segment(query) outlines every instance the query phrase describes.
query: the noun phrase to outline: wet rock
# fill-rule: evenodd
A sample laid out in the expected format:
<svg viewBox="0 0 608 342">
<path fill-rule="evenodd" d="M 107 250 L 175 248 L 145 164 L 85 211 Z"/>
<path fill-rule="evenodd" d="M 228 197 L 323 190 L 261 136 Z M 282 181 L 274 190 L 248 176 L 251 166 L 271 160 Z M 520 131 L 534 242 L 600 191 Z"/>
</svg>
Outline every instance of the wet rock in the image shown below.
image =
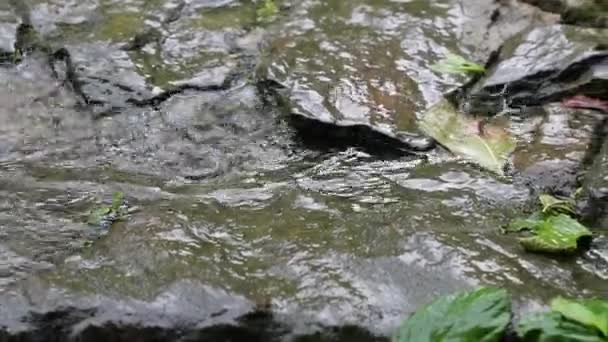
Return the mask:
<svg viewBox="0 0 608 342">
<path fill-rule="evenodd" d="M 230 76 L 234 71 L 235 65 L 222 65 L 210 68 L 203 70 L 192 77 L 193 78 L 171 82 L 172 85 L 180 87 L 188 86 L 193 87 L 198 87 L 202 88 L 212 86 L 220 87 L 228 81 Z"/>
<path fill-rule="evenodd" d="M 209 8 L 217 8 L 235 4 L 238 1 L 234 0 L 194 0 L 192 1 L 188 1 L 189 5 L 190 7 L 191 5 L 194 9 Z"/>
<path fill-rule="evenodd" d="M 0 306 L 3 310 L 0 319 L 4 334 L 25 341 L 41 341 L 40 336 L 50 337 L 58 341 L 73 341 L 86 336 L 97 337 L 107 335 L 115 335 L 117 341 L 126 341 L 125 336 L 120 336 L 117 331 L 132 329 L 132 334 L 137 331 L 164 332 L 169 341 L 176 341 L 185 331 L 220 325 L 237 324 L 236 319 L 243 316 L 252 310 L 253 304 L 244 298 L 213 287 L 201 285 L 191 281 L 183 281 L 172 284 L 148 300 L 139 300 L 117 301 L 110 296 L 67 293 L 37 280 L 32 280 L 21 284 L 21 290 L 8 292 L 0 294 Z M 177 326 L 182 327 L 179 333 Z M 144 340 L 139 337 L 135 340 Z M 168 332 L 176 334 L 172 336 Z"/>
<path fill-rule="evenodd" d="M 567 24 L 574 24 L 583 26 L 604 27 L 608 27 L 608 6 L 606 2 L 602 0 L 521 0 L 534 5 L 544 10 L 562 14 L 562 21 Z"/>
<path fill-rule="evenodd" d="M 594 238 L 591 244 L 590 249 L 586 251 L 581 262 L 584 269 L 593 274 L 595 274 L 605 280 L 608 280 L 608 236 L 602 233 L 606 232 L 602 228 L 602 226 L 595 226 L 598 230 L 599 234 L 595 234 Z M 608 295 L 608 291 L 604 291 L 605 295 Z"/>
<path fill-rule="evenodd" d="M 575 162 L 567 160 L 549 160 L 536 163 L 525 169 L 521 175 L 521 180 L 537 195 L 548 193 L 566 197 L 573 193 L 576 189 L 577 183 L 577 176 L 579 171 L 579 165 Z"/>
<path fill-rule="evenodd" d="M 515 107 L 539 105 L 577 94 L 584 94 L 598 98 L 608 98 L 608 52 L 604 43 L 608 31 L 601 29 L 586 29 L 572 26 L 555 25 L 534 28 L 517 36 L 505 43 L 498 57 L 498 63 L 472 91 L 474 97 L 491 99 L 491 95 L 505 90 L 508 104 Z"/>
<path fill-rule="evenodd" d="M 13 1 L 9 1 L 0 5 L 0 66 L 13 66 L 19 59 L 19 47 L 21 38 L 19 31 L 22 23 L 27 21 L 29 13 L 27 8 L 25 5 L 25 13 L 21 13 L 13 7 L 22 7 L 23 3 Z"/>
<path fill-rule="evenodd" d="M 247 38 L 260 41 L 262 37 L 249 34 L 240 29 L 230 28 L 219 30 L 211 30 L 200 28 L 185 27 L 186 23 L 178 21 L 155 52 L 153 49 L 144 51 L 136 57 L 147 70 L 150 80 L 159 87 L 168 88 L 171 84 L 187 82 L 198 78 L 200 82 L 200 76 L 209 74 L 207 70 L 217 69 L 222 66 L 234 68 L 238 65 L 242 70 L 257 53 L 257 44 L 248 40 Z M 150 70 L 150 55 L 157 54 L 158 63 Z M 246 78 L 252 71 L 252 65 L 249 70 L 244 73 Z"/>
<path fill-rule="evenodd" d="M 606 284 L 593 275 L 576 277 L 582 267 L 574 263 L 558 264 L 546 258 L 521 258 L 517 244 L 497 233 L 495 228 L 522 214 L 516 207 L 529 199 L 528 187 L 507 182 L 455 160 L 442 150 L 433 151 L 427 160 L 417 156 L 371 154 L 352 148 L 310 150 L 311 144 L 295 144 L 293 130 L 279 116 L 279 107 L 246 82 L 266 32 L 252 27 L 256 4 L 252 1 L 161 1 L 130 0 L 99 7 L 91 22 L 55 25 L 49 35 L 57 47 L 68 46 L 88 95 L 118 110 L 114 115 L 92 119 L 87 110 L 75 109 L 75 95 L 59 85 L 44 61 L 31 55 L 16 67 L 0 69 L 0 233 L 0 298 L 0 339 L 38 341 L 54 335 L 58 340 L 121 341 L 183 339 L 221 341 L 236 336 L 247 341 L 272 341 L 292 334 L 301 340 L 356 341 L 385 340 L 404 316 L 438 296 L 480 284 L 493 284 L 507 287 L 518 299 L 543 302 L 555 295 L 601 294 Z M 507 36 L 533 22 L 532 13 L 486 1 L 456 1 L 442 4 L 398 1 L 303 1 L 286 8 L 269 35 L 269 60 L 261 66 L 261 80 L 287 91 L 282 97 L 303 124 L 301 129 L 326 148 L 329 132 L 370 139 L 383 152 L 400 141 L 412 144 L 418 113 L 467 78 L 435 74 L 427 68 L 450 50 L 482 62 Z M 522 154 L 522 161 L 575 160 L 586 131 L 565 115 L 549 115 L 538 144 L 522 141 L 531 154 Z M 85 224 L 90 209 L 107 202 L 120 190 L 138 210 L 104 230 Z M 135 42 L 148 25 L 161 34 Z M 343 325 L 355 322 L 374 332 Z M 251 312 L 257 301 L 264 312 Z M 121 49 L 130 41 L 137 49 Z M 48 1 L 49 6 L 61 6 L 61 1 Z M 319 130 L 325 112 L 329 117 Z"/>
<path fill-rule="evenodd" d="M 99 1 L 95 0 L 68 0 L 68 1 L 45 3 L 38 4 L 31 7 L 30 16 L 33 23 L 35 23 L 36 29 L 44 35 L 46 35 L 58 29 L 59 26 L 68 26 L 89 25 L 94 21 L 97 16 L 98 11 Z"/>
<path fill-rule="evenodd" d="M 602 148 L 596 156 L 594 161 L 590 168 L 586 173 L 583 188 L 583 193 L 582 210 L 585 220 L 592 226 L 602 230 L 608 229 L 608 139 L 603 138 L 605 141 Z"/>
<path fill-rule="evenodd" d="M 358 131 L 361 126 L 390 138 L 412 150 L 428 150 L 434 146 L 428 140 L 420 139 L 417 127 L 417 117 L 453 87 L 467 82 L 467 77 L 442 75 L 430 70 L 431 66 L 449 52 L 470 56 L 483 64 L 505 39 L 533 22 L 534 9 L 526 7 L 501 6 L 494 1 L 466 2 L 446 6 L 429 3 L 414 5 L 386 1 L 371 5 L 358 2 L 331 1 L 320 3 L 305 1 L 293 8 L 283 30 L 272 38 L 267 49 L 269 56 L 259 69 L 258 79 L 274 81 L 281 89 L 277 93 L 291 114 L 300 118 L 333 126 L 338 130 L 345 127 Z M 433 19 L 426 18 L 425 13 L 433 13 Z"/>
<path fill-rule="evenodd" d="M 68 47 L 73 59 L 79 79 L 83 84 L 82 91 L 96 105 L 102 107 L 97 110 L 107 111 L 115 108 L 122 109 L 126 107 L 129 100 L 142 100 L 152 96 L 153 89 L 147 82 L 145 77 L 139 74 L 137 67 L 132 61 L 127 53 L 114 45 L 99 43 L 83 44 Z"/>
<path fill-rule="evenodd" d="M 18 341 L 26 342 L 59 341 L 65 342 L 78 341 L 103 342 L 107 341 L 168 342 L 178 341 L 251 342 L 308 341 L 339 342 L 388 342 L 388 338 L 376 335 L 362 327 L 354 325 L 334 326 L 326 325 L 317 328 L 315 332 L 305 332 L 294 329 L 295 323 L 286 323 L 273 313 L 254 309 L 252 303 L 228 292 L 187 281 L 183 281 L 167 288 L 152 301 L 140 301 L 118 302 L 110 297 L 94 296 L 76 298 L 63 295 L 56 288 L 46 291 L 30 288 L 27 297 L 18 294 L 0 296 L 0 308 L 6 309 L 0 315 L 0 322 L 13 324 L 0 327 L 0 339 L 7 342 Z M 65 306 L 52 306 L 62 302 Z M 45 301 L 41 295 L 49 296 Z"/>
<path fill-rule="evenodd" d="M 17 24 L 13 23 L 2 22 L 0 25 L 0 53 L 14 53 L 14 45 L 16 40 L 16 36 Z"/>
<path fill-rule="evenodd" d="M 602 121 L 602 115 L 591 111 L 566 108 L 557 103 L 543 106 L 542 111 L 535 116 L 528 117 L 520 122 L 513 122 L 511 125 L 518 138 L 518 146 L 512 157 L 514 172 L 514 181 L 525 185 L 532 190 L 532 198 L 536 201 L 537 196 L 544 193 L 549 193 L 568 197 L 574 193 L 579 185 L 579 179 L 578 175 L 582 169 L 589 144 L 594 140 L 594 127 Z"/>
</svg>

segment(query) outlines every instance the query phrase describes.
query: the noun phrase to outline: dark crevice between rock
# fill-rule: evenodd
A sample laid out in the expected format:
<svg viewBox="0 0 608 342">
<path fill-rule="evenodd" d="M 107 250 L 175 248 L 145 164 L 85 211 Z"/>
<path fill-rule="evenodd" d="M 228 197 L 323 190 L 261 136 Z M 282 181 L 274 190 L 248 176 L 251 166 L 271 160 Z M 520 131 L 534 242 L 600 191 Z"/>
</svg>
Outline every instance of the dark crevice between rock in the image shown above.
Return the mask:
<svg viewBox="0 0 608 342">
<path fill-rule="evenodd" d="M 128 105 L 136 107 L 147 107 L 158 110 L 160 105 L 172 97 L 189 91 L 198 92 L 225 92 L 235 89 L 234 82 L 234 77 L 229 77 L 221 84 L 201 85 L 187 84 L 179 85 L 154 96 L 148 98 L 142 99 L 131 98 L 127 99 L 124 107 L 118 106 L 113 106 L 102 110 L 96 113 L 94 117 L 96 120 L 116 115 L 122 113 Z M 94 110 L 94 106 L 101 107 L 106 105 L 105 101 L 98 100 L 90 103 Z"/>
<path fill-rule="evenodd" d="M 43 42 L 38 33 L 32 25 L 24 22 L 17 26 L 16 33 L 16 40 L 14 44 L 14 52 L 8 54 L 4 52 L 0 58 L 0 64 L 12 65 L 19 64 L 25 56 L 37 53 L 43 54 L 47 60 L 47 62 L 53 76 L 62 83 L 62 86 L 66 86 L 72 90 L 81 100 L 83 105 L 89 105 L 91 101 L 82 89 L 83 84 L 77 74 L 69 51 L 63 47 L 54 49 Z M 64 75 L 59 75 L 61 70 Z"/>
<path fill-rule="evenodd" d="M 383 159 L 391 159 L 398 158 L 402 156 L 415 156 L 421 158 L 427 157 L 421 152 L 428 151 L 427 145 L 418 151 L 414 150 L 411 144 L 407 144 L 400 140 L 392 138 L 376 131 L 369 127 L 364 125 L 339 126 L 326 123 L 296 115 L 290 115 L 287 120 L 296 131 L 297 134 L 296 139 L 308 148 L 324 151 L 334 149 L 342 149 L 346 147 L 357 147 L 373 155 Z"/>
<path fill-rule="evenodd" d="M 131 104 L 138 107 L 156 107 L 167 100 L 171 97 L 178 94 L 182 93 L 186 91 L 209 92 L 226 91 L 231 88 L 231 82 L 229 81 L 219 85 L 213 85 L 201 86 L 185 84 L 168 90 L 149 98 L 141 100 L 131 98 L 127 100 L 127 103 Z"/>
<path fill-rule="evenodd" d="M 141 99 L 133 97 L 127 99 L 124 107 L 120 106 L 110 106 L 103 100 L 89 101 L 90 107 L 95 112 L 94 119 L 100 119 L 119 114 L 129 106 L 134 106 L 136 107 L 158 109 L 161 104 L 168 100 L 173 96 L 188 92 L 228 92 L 239 88 L 246 83 L 243 81 L 249 75 L 255 64 L 251 58 L 244 58 L 226 77 L 221 84 L 199 84 L 185 83 L 174 86 L 160 93 L 150 97 Z M 123 85 L 101 77 L 91 76 L 87 78 L 110 84 L 115 87 L 130 93 L 138 93 L 129 86 Z"/>
<path fill-rule="evenodd" d="M 294 128 L 296 133 L 296 140 L 307 148 L 322 151 L 327 151 L 335 149 L 343 149 L 347 147 L 357 147 L 378 157 L 385 159 L 398 158 L 404 156 L 415 156 L 419 158 L 427 158 L 424 153 L 435 148 L 437 143 L 430 138 L 413 134 L 401 133 L 399 137 L 392 137 L 377 131 L 366 125 L 356 125 L 342 126 L 323 122 L 292 113 L 288 104 L 281 92 L 285 91 L 284 85 L 269 79 L 261 79 L 256 82 L 256 86 L 264 105 L 280 109 L 280 111 L 287 114 L 286 119 L 290 126 Z"/>
<path fill-rule="evenodd" d="M 92 103 L 92 102 L 83 90 L 83 84 L 76 73 L 74 64 L 73 64 L 71 56 L 69 52 L 66 48 L 61 48 L 52 53 L 50 60 L 50 64 L 52 72 L 55 78 L 59 79 L 63 78 L 63 85 L 66 86 L 67 85 L 75 94 L 81 98 L 84 104 L 88 105 Z M 64 74 L 65 72 L 65 77 L 60 77 L 56 65 L 57 61 L 61 61 L 65 63 Z"/>
</svg>

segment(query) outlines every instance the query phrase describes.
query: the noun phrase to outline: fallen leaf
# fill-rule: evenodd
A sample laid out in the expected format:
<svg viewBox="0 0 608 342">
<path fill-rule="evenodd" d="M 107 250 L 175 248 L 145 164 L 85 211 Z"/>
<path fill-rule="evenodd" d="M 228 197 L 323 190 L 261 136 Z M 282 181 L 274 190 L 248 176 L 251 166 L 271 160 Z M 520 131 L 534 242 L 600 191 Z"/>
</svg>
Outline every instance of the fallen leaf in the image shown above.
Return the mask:
<svg viewBox="0 0 608 342">
<path fill-rule="evenodd" d="M 472 62 L 468 61 L 462 57 L 458 55 L 454 54 L 448 54 L 445 59 L 431 66 L 431 69 L 438 72 L 441 72 L 457 74 L 478 73 L 485 73 L 486 71 L 485 67 L 479 64 Z"/>
<path fill-rule="evenodd" d="M 524 249 L 531 252 L 552 253 L 561 253 L 566 254 L 575 252 L 579 247 L 579 241 L 583 238 L 590 238 L 592 235 L 588 228 L 569 216 L 564 214 L 554 215 L 546 215 L 541 213 L 537 213 L 527 219 L 513 221 L 506 229 L 507 232 L 520 232 L 524 230 L 530 230 L 532 235 L 527 237 L 523 237 L 519 240 Z"/>
<path fill-rule="evenodd" d="M 608 101 L 598 99 L 589 97 L 584 95 L 578 95 L 565 99 L 562 102 L 563 106 L 570 108 L 575 108 L 592 109 L 599 110 L 604 112 L 608 112 Z"/>
<path fill-rule="evenodd" d="M 482 130 L 479 129 L 479 121 L 465 114 L 459 113 L 454 106 L 448 100 L 444 99 L 424 113 L 419 125 L 422 131 L 433 138 L 442 145 L 452 152 L 476 163 L 485 168 L 502 175 L 510 154 L 514 151 L 516 144 L 512 136 L 504 129 L 497 127 L 487 127 L 491 124 L 486 124 Z"/>
</svg>

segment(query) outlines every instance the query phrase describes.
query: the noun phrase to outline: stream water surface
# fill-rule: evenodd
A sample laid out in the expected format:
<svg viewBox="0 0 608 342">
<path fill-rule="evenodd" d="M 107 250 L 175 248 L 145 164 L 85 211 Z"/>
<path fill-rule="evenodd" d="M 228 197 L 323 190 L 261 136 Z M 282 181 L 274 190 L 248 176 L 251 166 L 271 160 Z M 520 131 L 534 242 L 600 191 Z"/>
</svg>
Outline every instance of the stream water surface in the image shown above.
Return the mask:
<svg viewBox="0 0 608 342">
<path fill-rule="evenodd" d="M 520 312 L 544 306 L 554 295 L 608 297 L 608 241 L 599 233 L 589 251 L 575 257 L 557 258 L 525 253 L 514 237 L 502 235 L 499 228 L 524 213 L 540 192 L 572 193 L 596 124 L 603 119 L 597 112 L 564 108 L 558 103 L 544 104 L 541 114 L 515 118 L 505 124 L 519 142 L 512 159 L 514 176 L 500 177 L 457 158 L 440 147 L 424 152 L 393 151 L 385 146 L 420 138 L 416 123 L 421 114 L 447 92 L 467 82 L 466 77 L 437 74 L 429 68 L 450 51 L 484 63 L 501 44 L 515 33 L 556 24 L 555 16 L 524 4 L 466 0 L 305 0 L 279 2 L 275 18 L 260 18 L 260 2 L 241 0 L 29 0 L 27 14 L 12 2 L 0 2 L 0 50 L 13 55 L 18 25 L 28 20 L 46 46 L 69 51 L 82 90 L 92 105 L 82 104 L 82 96 L 61 78 L 67 73 L 59 62 L 55 75 L 44 54 L 34 51 L 23 56 L 22 62 L 0 64 L 0 326 L 9 337 L 49 329 L 62 336 L 94 336 L 95 326 L 158 328 L 153 334 L 183 337 L 188 332 L 227 324 L 238 326 L 254 308 L 271 309 L 275 337 L 311 334 L 332 327 L 357 326 L 370 332 L 344 332 L 363 340 L 390 335 L 402 318 L 438 296 L 480 285 L 494 285 L 509 289 Z M 115 192 L 124 192 L 130 214 L 111 225 L 94 226 L 86 223 L 91 209 L 110 202 Z"/>
</svg>

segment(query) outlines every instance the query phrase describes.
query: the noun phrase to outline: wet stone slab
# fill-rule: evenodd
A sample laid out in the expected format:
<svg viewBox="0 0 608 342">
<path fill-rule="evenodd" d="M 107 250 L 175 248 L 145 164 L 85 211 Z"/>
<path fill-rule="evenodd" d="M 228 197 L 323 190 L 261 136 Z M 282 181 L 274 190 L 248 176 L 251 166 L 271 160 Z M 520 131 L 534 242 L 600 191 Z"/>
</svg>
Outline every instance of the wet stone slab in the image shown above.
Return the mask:
<svg viewBox="0 0 608 342">
<path fill-rule="evenodd" d="M 582 26 L 601 27 L 608 27 L 608 4 L 601 0 L 523 0 L 524 2 L 532 4 L 544 10 L 562 14 L 562 20 L 564 23 Z"/>
<path fill-rule="evenodd" d="M 505 39 L 538 20 L 538 11 L 530 7 L 501 6 L 493 1 L 470 2 L 462 1 L 404 3 L 387 1 L 371 4 L 364 1 L 327 1 L 322 3 L 304 1 L 294 5 L 293 14 L 287 18 L 282 30 L 273 37 L 268 49 L 269 54 L 259 71 L 258 78 L 275 81 L 283 87 L 278 92 L 291 114 L 308 119 L 341 127 L 364 126 L 406 144 L 412 149 L 430 149 L 428 142 L 417 138 L 417 118 L 429 107 L 439 101 L 446 92 L 465 83 L 468 77 L 443 75 L 431 70 L 431 66 L 449 53 L 465 55 L 483 64 Z"/>
<path fill-rule="evenodd" d="M 603 145 L 595 156 L 590 168 L 585 176 L 584 187 L 584 193 L 583 210 L 586 220 L 604 232 L 608 227 L 608 194 L 608 140 L 606 140 Z"/>
<path fill-rule="evenodd" d="M 506 42 L 500 53 L 499 61 L 473 91 L 474 96 L 481 98 L 488 94 L 495 94 L 504 90 L 510 104 L 514 106 L 537 105 L 579 94 L 602 98 L 607 96 L 605 90 L 608 86 L 608 52 L 605 45 L 608 30 L 585 28 L 563 25 L 553 25 L 533 28 L 514 37 Z M 545 44 L 548 40 L 552 44 Z"/>
<path fill-rule="evenodd" d="M 69 49 L 87 93 L 112 108 L 111 115 L 97 116 L 94 109 L 78 107 L 78 96 L 53 76 L 45 59 L 35 53 L 16 65 L 0 69 L 0 248 L 0 338 L 33 341 L 54 333 L 61 340 L 113 341 L 124 340 L 215 340 L 234 335 L 248 341 L 291 341 L 300 334 L 323 341 L 385 341 L 401 318 L 439 295 L 482 284 L 508 288 L 522 308 L 541 306 L 555 295 L 596 296 L 605 295 L 604 239 L 599 237 L 590 251 L 580 258 L 565 262 L 523 252 L 515 240 L 500 233 L 498 228 L 520 214 L 538 190 L 555 189 L 571 193 L 575 174 L 599 117 L 550 103 L 538 115 L 504 123 L 519 144 L 511 162 L 524 177 L 499 178 L 438 148 L 424 155 L 391 154 L 328 142 L 325 132 L 360 125 L 396 142 L 416 131 L 418 115 L 445 93 L 468 79 L 437 74 L 428 68 L 450 50 L 483 63 L 506 37 L 538 21 L 535 8 L 501 6 L 491 1 L 404 2 L 400 1 L 316 1 L 282 2 L 275 22 L 258 26 L 255 2 L 230 0 L 169 1 L 56 1 L 31 1 L 34 26 L 52 45 Z M 129 214 L 109 227 L 86 224 L 90 210 L 111 202 L 114 192 L 124 192 Z M 314 121 L 312 135 L 293 129 L 284 107 L 286 101 L 289 113 Z M 186 87 L 149 105 L 134 105 L 129 99 L 145 100 L 182 85 Z M 262 82 L 271 80 L 284 86 L 282 97 L 268 96 Z M 257 80 L 248 78 L 259 61 Z M 231 83 L 226 89 L 196 90 Z"/>
</svg>

